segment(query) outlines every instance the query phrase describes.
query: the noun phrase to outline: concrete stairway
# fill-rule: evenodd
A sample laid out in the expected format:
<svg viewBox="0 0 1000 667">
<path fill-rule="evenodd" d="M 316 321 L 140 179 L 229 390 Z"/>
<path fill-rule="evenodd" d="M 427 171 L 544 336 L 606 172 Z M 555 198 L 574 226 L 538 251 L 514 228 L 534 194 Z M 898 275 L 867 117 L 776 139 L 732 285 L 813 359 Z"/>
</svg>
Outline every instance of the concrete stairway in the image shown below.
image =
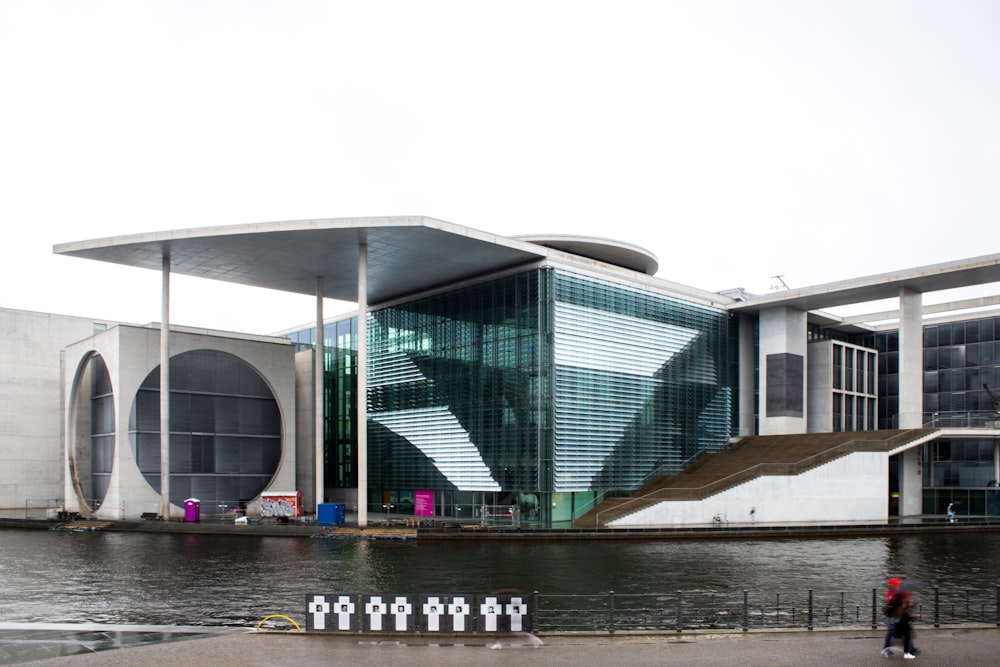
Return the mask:
<svg viewBox="0 0 1000 667">
<path fill-rule="evenodd" d="M 765 475 L 797 475 L 850 453 L 864 451 L 888 452 L 936 433 L 937 429 L 910 429 L 860 432 L 759 436 L 744 438 L 724 452 L 705 456 L 680 473 L 661 477 L 625 498 L 610 498 L 573 522 L 575 527 L 594 528 L 605 526 L 614 520 L 666 500 L 701 500 L 755 478 Z"/>
</svg>

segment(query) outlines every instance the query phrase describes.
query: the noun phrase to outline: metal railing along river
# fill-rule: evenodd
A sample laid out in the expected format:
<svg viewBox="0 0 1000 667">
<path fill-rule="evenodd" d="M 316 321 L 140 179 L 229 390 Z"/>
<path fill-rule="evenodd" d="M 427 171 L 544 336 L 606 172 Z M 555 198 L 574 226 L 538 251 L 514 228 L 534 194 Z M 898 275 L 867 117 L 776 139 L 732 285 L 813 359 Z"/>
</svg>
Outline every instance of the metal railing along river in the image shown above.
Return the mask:
<svg viewBox="0 0 1000 667">
<path fill-rule="evenodd" d="M 825 592 L 811 589 L 776 593 L 676 591 L 672 593 L 565 595 L 544 594 L 536 591 L 531 594 L 531 630 L 536 633 L 592 632 L 605 633 L 628 632 L 755 631 L 781 629 L 802 629 L 877 628 L 883 625 L 884 591 Z M 919 625 L 938 627 L 945 625 L 1000 625 L 1000 585 L 976 590 L 943 591 L 936 587 L 915 592 L 914 615 Z"/>
</svg>

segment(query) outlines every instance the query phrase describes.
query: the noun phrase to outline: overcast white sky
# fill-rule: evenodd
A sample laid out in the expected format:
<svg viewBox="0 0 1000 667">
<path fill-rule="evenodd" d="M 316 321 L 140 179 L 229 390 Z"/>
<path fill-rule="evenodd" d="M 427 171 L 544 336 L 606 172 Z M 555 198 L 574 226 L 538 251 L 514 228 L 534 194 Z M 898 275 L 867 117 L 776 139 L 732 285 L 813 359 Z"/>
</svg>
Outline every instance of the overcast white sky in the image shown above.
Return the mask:
<svg viewBox="0 0 1000 667">
<path fill-rule="evenodd" d="M 777 273 L 793 288 L 1000 251 L 1000 2 L 886 0 L 790 1 L 474 1 L 0 0 L 0 221 L 4 238 L 0 306 L 143 323 L 160 319 L 159 273 L 52 255 L 53 244 L 124 234 L 223 224 L 378 215 L 425 215 L 500 234 L 569 233 L 613 238 L 643 246 L 659 256 L 660 277 L 714 291 L 738 286 L 766 293 Z M 265 333 L 312 321 L 313 299 L 174 276 L 171 313 L 174 323 Z M 328 315 L 346 308 L 331 302 Z"/>
</svg>

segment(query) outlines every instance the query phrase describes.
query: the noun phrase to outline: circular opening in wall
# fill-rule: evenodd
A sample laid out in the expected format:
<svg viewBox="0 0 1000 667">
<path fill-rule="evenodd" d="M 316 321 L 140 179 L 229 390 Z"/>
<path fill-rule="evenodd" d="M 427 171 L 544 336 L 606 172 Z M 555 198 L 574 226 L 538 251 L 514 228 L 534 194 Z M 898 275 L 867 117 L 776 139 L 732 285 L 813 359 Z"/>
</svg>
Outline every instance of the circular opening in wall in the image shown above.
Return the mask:
<svg viewBox="0 0 1000 667">
<path fill-rule="evenodd" d="M 203 513 L 231 510 L 259 495 L 272 479 L 279 465 L 281 454 L 281 417 L 277 402 L 266 382 L 254 368 L 234 355 L 216 350 L 194 350 L 172 357 L 170 363 L 169 499 L 172 504 L 183 506 L 186 498 L 199 498 Z M 129 420 L 129 435 L 136 463 L 144 478 L 158 494 L 161 488 L 160 425 L 160 374 L 158 366 L 144 380 L 133 402 Z"/>
<path fill-rule="evenodd" d="M 72 477 L 79 499 L 92 510 L 100 509 L 108 490 L 114 458 L 115 430 L 114 398 L 108 368 L 102 356 L 95 353 L 90 356 L 82 367 L 75 403 L 75 429 L 74 444 L 70 461 Z"/>
</svg>

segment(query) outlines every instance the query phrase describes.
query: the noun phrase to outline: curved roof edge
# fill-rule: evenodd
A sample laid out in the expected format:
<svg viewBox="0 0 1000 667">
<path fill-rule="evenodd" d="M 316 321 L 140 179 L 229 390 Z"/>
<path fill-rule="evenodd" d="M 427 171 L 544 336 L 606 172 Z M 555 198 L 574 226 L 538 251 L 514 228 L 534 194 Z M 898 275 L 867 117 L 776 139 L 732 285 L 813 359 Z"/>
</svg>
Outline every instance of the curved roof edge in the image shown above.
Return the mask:
<svg viewBox="0 0 1000 667">
<path fill-rule="evenodd" d="M 636 271 L 652 276 L 658 271 L 658 259 L 653 253 L 636 245 L 605 238 L 571 235 L 516 235 L 509 238 L 539 245 Z"/>
</svg>

